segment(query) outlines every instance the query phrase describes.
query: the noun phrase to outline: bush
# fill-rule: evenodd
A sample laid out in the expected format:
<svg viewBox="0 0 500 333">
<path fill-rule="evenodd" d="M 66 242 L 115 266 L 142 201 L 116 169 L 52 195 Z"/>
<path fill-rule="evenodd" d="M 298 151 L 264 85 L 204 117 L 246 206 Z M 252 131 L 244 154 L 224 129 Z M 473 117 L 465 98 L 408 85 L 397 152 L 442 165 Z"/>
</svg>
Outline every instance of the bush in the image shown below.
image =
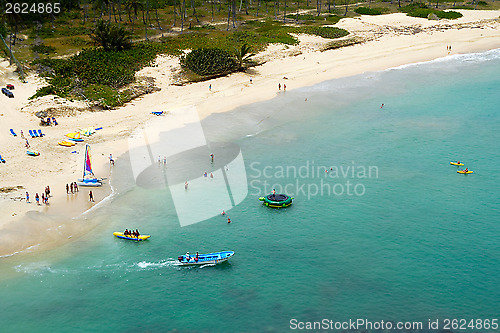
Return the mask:
<svg viewBox="0 0 500 333">
<path fill-rule="evenodd" d="M 463 16 L 461 13 L 453 11 L 443 11 L 431 8 L 429 8 L 423 4 L 419 4 L 413 5 L 406 6 L 400 10 L 407 13 L 408 16 L 416 17 L 427 18 L 432 14 L 436 15 L 439 19 L 455 19 L 459 18 Z"/>
<path fill-rule="evenodd" d="M 363 7 L 359 7 L 355 9 L 355 12 L 361 15 L 380 15 L 382 14 L 382 10 L 378 8 L 371 8 Z"/>
<path fill-rule="evenodd" d="M 51 53 L 54 53 L 56 49 L 52 46 L 49 46 L 42 44 L 38 45 L 32 45 L 31 47 L 32 51 L 41 54 L 45 54 L 47 55 Z"/>
<path fill-rule="evenodd" d="M 299 33 L 303 33 L 307 34 L 316 35 L 325 38 L 334 39 L 338 38 L 343 37 L 349 34 L 349 32 L 343 29 L 338 28 L 334 27 L 319 27 L 313 26 L 311 27 L 301 27 L 293 29 L 294 30 L 290 32 Z"/>
<path fill-rule="evenodd" d="M 436 11 L 435 13 L 439 18 L 448 19 L 457 19 L 463 16 L 461 13 L 453 11 Z"/>
<path fill-rule="evenodd" d="M 153 61 L 160 50 L 156 44 L 146 43 L 139 43 L 130 49 L 125 51 L 106 51 L 102 49 L 85 49 L 78 54 L 66 59 L 44 59 L 36 61 L 32 64 L 38 65 L 42 69 L 51 69 L 51 73 L 48 77 L 49 86 L 38 90 L 34 97 L 38 97 L 50 94 L 54 94 L 63 97 L 68 97 L 71 92 L 76 88 L 83 88 L 93 85 L 108 86 L 108 89 L 116 89 L 121 87 L 134 81 L 136 71 L 148 65 Z M 124 100 L 117 97 L 108 97 L 113 95 L 107 91 L 104 100 L 106 102 L 105 106 L 115 106 L 115 101 Z"/>
<path fill-rule="evenodd" d="M 235 57 L 228 52 L 224 50 L 216 48 L 202 48 L 191 51 L 188 55 L 181 57 L 181 66 L 190 70 L 199 75 L 204 76 L 220 75 L 223 74 L 228 73 L 237 69 L 237 63 Z"/>
</svg>

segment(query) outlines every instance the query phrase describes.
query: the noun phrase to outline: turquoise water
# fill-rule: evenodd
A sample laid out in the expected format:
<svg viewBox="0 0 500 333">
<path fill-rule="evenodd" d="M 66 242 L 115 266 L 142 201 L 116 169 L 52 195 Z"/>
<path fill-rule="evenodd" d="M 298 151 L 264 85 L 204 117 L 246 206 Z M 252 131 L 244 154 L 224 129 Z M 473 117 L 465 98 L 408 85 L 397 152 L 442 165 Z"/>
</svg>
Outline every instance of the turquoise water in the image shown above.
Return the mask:
<svg viewBox="0 0 500 333">
<path fill-rule="evenodd" d="M 35 332 L 120 332 L 137 331 L 160 332 L 289 332 L 291 319 L 317 321 L 326 318 L 336 321 L 364 318 L 374 321 L 423 321 L 448 318 L 498 318 L 500 305 L 500 236 L 499 156 L 500 49 L 482 54 L 461 56 L 328 82 L 278 95 L 275 99 L 211 117 L 203 123 L 206 136 L 211 140 L 238 143 L 245 161 L 249 191 L 245 201 L 228 211 L 232 224 L 219 215 L 186 227 L 179 226 L 170 191 L 135 187 L 128 168 L 115 168 L 117 194 L 111 203 L 78 222 L 96 218 L 101 223 L 90 233 L 58 249 L 40 254 L 24 254 L 0 260 L 0 303 L 1 331 Z M 214 267 L 182 268 L 172 266 L 172 259 L 187 251 L 209 251 L 231 249 L 237 253 L 229 262 Z M 265 208 L 257 199 L 267 190 L 286 186 L 295 203 L 285 211 Z M 133 227 L 154 235 L 148 242 L 134 243 L 112 238 L 111 232 Z M 458 175 L 448 161 L 462 159 L 474 175 Z M 325 174 L 323 166 L 339 170 L 354 167 L 357 173 L 334 177 L 334 171 Z M 359 190 L 347 195 L 347 180 Z M 358 173 L 371 167 L 372 174 Z M 126 164 L 125 156 L 116 165 Z"/>
</svg>

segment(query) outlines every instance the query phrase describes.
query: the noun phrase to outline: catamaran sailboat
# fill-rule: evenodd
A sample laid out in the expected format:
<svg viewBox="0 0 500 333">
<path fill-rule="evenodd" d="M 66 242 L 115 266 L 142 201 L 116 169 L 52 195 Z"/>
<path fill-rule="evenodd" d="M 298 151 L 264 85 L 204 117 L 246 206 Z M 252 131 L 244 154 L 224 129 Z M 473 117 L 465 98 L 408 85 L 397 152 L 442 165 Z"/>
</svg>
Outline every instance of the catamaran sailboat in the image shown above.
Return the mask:
<svg viewBox="0 0 500 333">
<path fill-rule="evenodd" d="M 77 185 L 79 186 L 94 187 L 98 187 L 102 186 L 102 179 L 100 179 L 96 178 L 92 170 L 91 162 L 90 147 L 87 143 L 85 150 L 84 162 L 83 177 L 84 178 L 78 179 Z"/>
</svg>

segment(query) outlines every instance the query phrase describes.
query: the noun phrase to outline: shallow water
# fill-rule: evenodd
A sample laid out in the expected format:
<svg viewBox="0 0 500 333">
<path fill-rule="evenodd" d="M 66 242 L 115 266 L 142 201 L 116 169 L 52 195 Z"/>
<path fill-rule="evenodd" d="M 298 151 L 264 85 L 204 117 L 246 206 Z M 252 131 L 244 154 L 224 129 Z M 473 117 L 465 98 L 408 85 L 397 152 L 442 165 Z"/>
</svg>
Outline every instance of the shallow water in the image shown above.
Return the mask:
<svg viewBox="0 0 500 333">
<path fill-rule="evenodd" d="M 128 167 L 114 169 L 115 200 L 85 217 L 100 224 L 89 234 L 63 247 L 43 254 L 22 254 L 0 261 L 0 309 L 3 331 L 115 332 L 140 331 L 162 332 L 175 329 L 181 332 L 281 332 L 289 330 L 291 318 L 309 322 L 326 318 L 338 321 L 361 318 L 389 321 L 423 321 L 439 318 L 496 318 L 500 304 L 500 249 L 498 245 L 500 208 L 497 166 L 500 162 L 499 149 L 500 49 L 482 54 L 455 56 L 446 59 L 338 80 L 280 94 L 275 99 L 210 117 L 202 123 L 207 140 L 239 144 L 246 169 L 248 196 L 228 212 L 232 222 L 228 225 L 225 217 L 217 216 L 182 228 L 178 221 L 171 190 L 136 187 Z M 172 265 L 172 260 L 186 251 L 208 252 L 226 249 L 237 252 L 229 262 L 214 267 L 182 268 Z M 295 198 L 293 206 L 283 210 L 267 209 L 256 199 L 273 188 L 284 189 Z M 134 243 L 112 238 L 111 232 L 133 227 L 154 236 L 146 242 Z M 462 159 L 475 174 L 460 176 L 448 161 Z M 195 191 L 197 182 L 191 181 L 189 191 Z M 239 167 L 229 166 L 228 177 Z M 125 165 L 126 155 L 117 164 Z"/>
</svg>

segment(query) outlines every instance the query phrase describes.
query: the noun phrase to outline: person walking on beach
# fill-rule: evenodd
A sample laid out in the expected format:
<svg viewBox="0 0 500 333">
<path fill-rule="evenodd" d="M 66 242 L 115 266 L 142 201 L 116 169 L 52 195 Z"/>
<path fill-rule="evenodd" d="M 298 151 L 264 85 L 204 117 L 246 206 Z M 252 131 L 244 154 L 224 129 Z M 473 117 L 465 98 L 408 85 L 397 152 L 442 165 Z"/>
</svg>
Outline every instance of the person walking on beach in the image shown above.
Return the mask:
<svg viewBox="0 0 500 333">
<path fill-rule="evenodd" d="M 212 87 L 210 83 L 209 87 L 209 91 L 211 91 L 211 87 Z"/>
<path fill-rule="evenodd" d="M 214 154 L 212 153 L 210 154 L 211 160 L 212 164 L 214 161 Z"/>
<path fill-rule="evenodd" d="M 78 187 L 77 182 L 74 182 L 74 188 L 75 192 L 79 192 L 79 188 Z"/>
<path fill-rule="evenodd" d="M 89 201 L 91 202 L 95 202 L 94 199 L 92 191 L 90 191 L 89 194 Z"/>
<path fill-rule="evenodd" d="M 21 135 L 20 133 L 21 137 L 21 138 L 25 139 L 23 132 L 23 130 L 20 131 Z"/>
<path fill-rule="evenodd" d="M 184 185 L 185 185 L 185 190 L 189 189 L 188 188 L 188 182 L 186 181 Z"/>
<path fill-rule="evenodd" d="M 26 192 L 26 202 L 29 203 L 31 202 L 29 200 L 30 196 L 29 198 L 29 194 L 30 193 Z"/>
<path fill-rule="evenodd" d="M 35 198 L 37 205 L 40 205 L 39 201 L 40 199 L 38 193 L 36 193 Z"/>
<path fill-rule="evenodd" d="M 30 145 L 27 139 L 25 139 L 26 143 L 25 144 L 26 148 L 30 148 Z"/>
<path fill-rule="evenodd" d="M 167 163 L 167 159 L 165 155 L 163 159 L 163 164 L 166 165 Z"/>
<path fill-rule="evenodd" d="M 66 184 L 66 189 L 68 195 L 69 193 L 69 184 Z"/>
<path fill-rule="evenodd" d="M 71 192 L 73 195 L 74 191 L 74 185 L 73 181 L 70 185 Z"/>
<path fill-rule="evenodd" d="M 282 84 L 278 83 L 278 89 L 281 90 L 281 85 Z"/>
<path fill-rule="evenodd" d="M 286 84 L 283 85 L 283 90 L 286 91 Z"/>
<path fill-rule="evenodd" d="M 110 154 L 109 157 L 110 165 L 114 165 L 114 160 L 112 156 L 112 154 Z"/>
</svg>

